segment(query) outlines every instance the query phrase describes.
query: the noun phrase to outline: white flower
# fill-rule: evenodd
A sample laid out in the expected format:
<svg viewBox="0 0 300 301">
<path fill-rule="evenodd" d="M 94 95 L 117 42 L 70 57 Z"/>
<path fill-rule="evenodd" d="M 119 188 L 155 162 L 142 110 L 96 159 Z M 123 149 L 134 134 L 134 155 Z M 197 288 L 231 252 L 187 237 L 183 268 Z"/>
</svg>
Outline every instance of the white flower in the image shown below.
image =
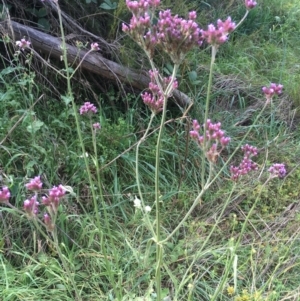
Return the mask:
<svg viewBox="0 0 300 301">
<path fill-rule="evenodd" d="M 87 157 L 90 155 L 86 152 L 84 156 L 83 154 L 78 157 L 82 158 Z"/>
<path fill-rule="evenodd" d="M 145 211 L 146 213 L 151 212 L 151 207 L 147 205 L 146 207 L 145 205 Z"/>
<path fill-rule="evenodd" d="M 141 200 L 139 199 L 135 196 L 135 199 L 133 200 L 134 204 L 134 208 L 135 207 L 139 209 L 141 209 Z"/>
</svg>

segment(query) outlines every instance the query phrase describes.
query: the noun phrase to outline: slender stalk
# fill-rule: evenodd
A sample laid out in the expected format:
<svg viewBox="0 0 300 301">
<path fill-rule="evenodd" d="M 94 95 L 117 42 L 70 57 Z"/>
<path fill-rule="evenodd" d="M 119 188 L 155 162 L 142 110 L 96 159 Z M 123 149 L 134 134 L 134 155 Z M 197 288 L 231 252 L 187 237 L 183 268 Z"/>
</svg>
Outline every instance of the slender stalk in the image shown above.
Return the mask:
<svg viewBox="0 0 300 301">
<path fill-rule="evenodd" d="M 136 176 L 136 180 L 138 189 L 139 197 L 142 203 L 143 207 L 145 206 L 144 199 L 143 201 L 143 196 L 141 188 L 139 172 L 139 148 L 142 142 L 144 142 L 150 130 L 153 120 L 155 116 L 155 113 L 152 113 L 149 121 L 148 126 L 144 134 L 140 139 L 137 145 L 136 150 L 136 166 L 135 170 Z M 153 237 L 156 237 L 154 229 L 149 219 L 149 218 L 148 214 L 145 214 L 146 221 L 148 225 L 149 230 L 152 232 Z"/>
<path fill-rule="evenodd" d="M 66 261 L 63 255 L 59 246 L 59 244 L 57 236 L 57 232 L 56 228 L 52 231 L 52 235 L 54 240 L 54 245 L 61 261 L 66 272 L 68 276 L 75 291 L 75 300 L 78 301 L 82 300 L 73 276 L 69 268 L 69 264 Z M 68 284 L 67 287 L 69 288 Z"/>
<path fill-rule="evenodd" d="M 105 225 L 107 229 L 108 234 L 111 247 L 115 245 L 114 244 L 112 237 L 109 220 L 107 213 L 105 201 L 103 195 L 102 183 L 100 166 L 99 165 L 97 146 L 96 141 L 96 131 L 93 127 L 91 119 L 90 121 L 91 130 L 92 136 L 92 140 L 94 152 L 96 169 L 97 177 L 97 181 L 101 203 L 103 208 Z M 113 276 L 111 272 L 110 263 L 108 259 L 106 248 L 104 243 L 102 249 L 107 270 L 110 280 L 112 280 Z M 112 285 L 115 293 L 118 297 L 119 301 L 120 300 L 119 291 L 115 282 L 116 281 L 112 281 Z M 103 230 L 102 232 L 102 237 L 103 235 Z M 99 217 L 99 213 L 98 211 L 98 215 Z"/>
<path fill-rule="evenodd" d="M 88 182 L 89 182 L 92 195 L 94 208 L 94 212 L 96 217 L 96 224 L 99 231 L 103 236 L 103 232 L 100 220 L 99 214 L 99 210 L 95 190 L 93 186 L 93 181 L 89 165 L 88 159 L 85 155 L 86 152 L 81 132 L 79 120 L 76 106 L 71 85 L 71 76 L 68 64 L 67 55 L 67 50 L 66 45 L 61 11 L 58 3 L 56 3 L 58 11 L 59 20 L 62 42 L 63 59 L 66 71 L 67 90 L 67 94 L 71 101 L 75 119 L 76 126 L 78 137 L 83 155 L 87 173 L 88 178 Z M 118 296 L 118 291 L 115 282 L 111 273 L 110 265 L 108 259 L 105 248 L 104 246 L 103 252 L 105 259 L 111 284 L 112 284 L 115 295 Z M 103 200 L 103 194 L 101 190 L 101 196 Z"/>
<path fill-rule="evenodd" d="M 90 50 L 82 57 L 81 61 L 80 61 L 75 69 L 70 76 L 70 79 L 72 79 L 72 78 L 75 74 L 76 72 L 80 67 L 82 63 L 89 54 L 95 50 L 92 49 Z"/>
<path fill-rule="evenodd" d="M 217 46 L 212 45 L 212 49 L 211 58 L 210 68 L 208 84 L 206 100 L 205 111 L 204 119 L 203 140 L 203 154 L 202 158 L 201 175 L 201 182 L 202 188 L 204 187 L 205 179 L 206 155 L 205 157 L 206 147 L 206 133 L 207 127 L 206 122 L 208 118 L 210 101 L 211 92 L 213 75 L 213 71 L 217 50 Z"/>
<path fill-rule="evenodd" d="M 235 182 L 231 189 L 230 193 L 227 198 L 226 202 L 225 202 L 221 211 L 210 232 L 203 243 L 202 244 L 200 248 L 197 252 L 199 254 L 200 254 L 207 244 L 215 230 L 218 227 L 219 223 L 223 216 L 223 214 L 229 203 L 232 199 L 232 195 L 235 190 L 236 185 Z M 195 256 L 193 260 L 189 266 L 186 270 L 184 276 L 181 278 L 183 279 L 179 285 L 176 294 L 179 294 L 180 291 L 183 287 L 185 282 L 184 281 L 184 280 L 191 271 L 198 257 Z M 210 252 L 209 250 L 206 252 Z"/>
<path fill-rule="evenodd" d="M 208 178 L 202 189 L 191 206 L 189 210 L 184 217 L 172 232 L 162 241 L 161 242 L 162 244 L 168 241 L 179 229 L 187 219 L 189 216 L 193 211 L 200 201 L 205 192 L 209 189 L 209 188 L 220 176 L 220 175 L 228 165 L 231 160 L 235 154 L 240 148 L 240 147 L 248 136 L 252 129 L 252 126 L 251 126 L 241 140 L 238 147 L 235 149 L 226 162 L 212 180 L 211 175 L 212 167 L 210 167 L 209 177 Z M 260 112 L 257 116 L 253 124 L 256 124 L 257 121 L 261 115 L 264 111 L 268 104 L 267 101 L 264 106 Z"/>
<path fill-rule="evenodd" d="M 164 125 L 166 117 L 166 113 L 168 96 L 172 88 L 173 83 L 175 79 L 176 74 L 178 70 L 179 66 L 175 64 L 173 70 L 171 80 L 168 86 L 164 92 L 164 99 L 162 115 L 161 119 L 160 128 L 157 140 L 156 148 L 155 169 L 155 194 L 156 216 L 156 274 L 155 278 L 156 282 L 157 300 L 161 301 L 161 274 L 162 252 L 162 245 L 160 241 L 160 230 L 161 226 L 160 209 L 160 199 L 159 186 L 160 164 L 160 154 L 162 137 L 164 130 L 165 126 Z M 158 84 L 160 82 L 158 78 Z"/>
<path fill-rule="evenodd" d="M 233 251 L 232 249 L 232 254 L 235 254 L 237 249 L 240 244 L 242 238 L 249 220 L 257 204 L 260 199 L 260 196 L 263 190 L 263 189 L 271 179 L 271 177 L 269 177 L 266 181 L 260 188 L 259 192 L 249 212 L 247 215 L 245 220 L 242 226 L 239 237 L 236 243 L 235 244 Z M 229 268 L 227 268 L 220 284 L 219 284 L 217 289 L 211 299 L 211 301 L 215 301 L 219 297 L 220 293 L 223 289 L 224 286 L 227 281 L 229 272 Z M 234 259 L 234 256 L 232 256 L 228 264 L 228 266 L 232 266 L 232 263 Z"/>
<path fill-rule="evenodd" d="M 235 27 L 234 31 L 235 30 L 243 23 L 243 22 L 246 18 L 249 12 L 249 11 L 248 9 L 243 17 Z"/>
</svg>

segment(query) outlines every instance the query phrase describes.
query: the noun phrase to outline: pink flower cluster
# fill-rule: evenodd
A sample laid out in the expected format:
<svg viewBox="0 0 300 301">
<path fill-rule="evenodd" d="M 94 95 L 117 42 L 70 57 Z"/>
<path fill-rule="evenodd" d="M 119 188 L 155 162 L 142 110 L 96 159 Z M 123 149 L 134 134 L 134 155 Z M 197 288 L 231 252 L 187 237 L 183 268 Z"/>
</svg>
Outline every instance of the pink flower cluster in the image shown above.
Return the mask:
<svg viewBox="0 0 300 301">
<path fill-rule="evenodd" d="M 257 156 L 258 152 L 257 148 L 246 144 L 241 148 L 244 153 L 244 157 L 242 161 L 239 165 L 240 166 L 232 166 L 230 167 L 231 179 L 235 181 L 236 181 L 240 178 L 239 177 L 247 174 L 252 170 L 257 170 L 258 168 L 256 163 L 252 161 L 251 157 L 256 156 Z"/>
<path fill-rule="evenodd" d="M 11 195 L 9 190 L 8 187 L 4 186 L 0 191 L 0 203 L 9 203 L 9 199 Z"/>
<path fill-rule="evenodd" d="M 183 58 L 187 51 L 194 47 L 202 44 L 201 30 L 195 20 L 197 16 L 195 11 L 189 13 L 188 20 L 181 18 L 176 15 L 172 16 L 171 11 L 167 10 L 159 13 L 158 21 L 156 25 L 152 25 L 150 15 L 152 15 L 156 7 L 160 4 L 160 0 L 150 0 L 130 1 L 126 0 L 127 7 L 133 13 L 129 26 L 123 23 L 122 27 L 123 31 L 128 33 L 140 46 L 144 47 L 150 57 L 153 57 L 155 46 L 159 44 L 165 52 L 169 54 L 174 63 L 179 63 Z"/>
<path fill-rule="evenodd" d="M 43 217 L 44 223 L 48 231 L 53 231 L 55 227 L 55 226 L 50 215 L 47 213 L 45 213 Z"/>
<path fill-rule="evenodd" d="M 59 205 L 60 201 L 65 195 L 65 191 L 62 185 L 57 186 L 59 187 L 54 186 L 53 188 L 49 190 L 49 194 L 48 197 L 43 196 L 42 199 L 42 203 L 46 206 L 51 206 L 52 210 L 55 212 L 56 212 Z"/>
<path fill-rule="evenodd" d="M 49 190 L 48 196 L 43 196 L 41 201 L 42 205 L 46 206 L 48 213 L 44 213 L 44 223 L 48 231 L 53 231 L 55 226 L 52 220 L 55 220 L 60 202 L 65 195 L 66 191 L 62 185 L 58 185 L 60 186 L 55 186 Z M 43 183 L 41 181 L 40 176 L 36 176 L 28 182 L 25 186 L 29 191 L 34 191 L 34 195 L 31 197 L 25 200 L 23 204 L 23 208 L 25 212 L 29 218 L 36 218 L 39 212 L 40 203 L 38 200 L 38 193 L 42 188 Z M 0 203 L 9 204 L 9 199 L 11 195 L 9 189 L 5 185 L 0 191 Z"/>
<path fill-rule="evenodd" d="M 174 63 L 180 63 L 184 57 L 187 52 L 191 49 L 196 46 L 201 46 L 203 41 L 201 34 L 201 31 L 198 24 L 195 22 L 197 15 L 195 11 L 189 12 L 188 20 L 178 17 L 178 15 L 172 16 L 171 11 L 169 10 L 159 12 L 159 17 L 158 22 L 156 28 L 155 26 L 157 42 L 165 52 L 169 54 L 172 59 Z M 149 31 L 146 35 L 146 42 L 147 38 Z"/>
<path fill-rule="evenodd" d="M 101 128 L 101 124 L 98 122 L 93 124 L 93 128 L 96 132 L 96 130 L 100 130 Z"/>
<path fill-rule="evenodd" d="M 16 41 L 16 45 L 22 50 L 24 50 L 24 49 L 29 47 L 31 43 L 23 38 L 24 39 L 19 40 L 21 41 Z"/>
<path fill-rule="evenodd" d="M 152 7 L 158 7 L 160 3 L 160 0 L 146 0 L 134 1 L 126 0 L 126 4 L 128 8 L 134 15 L 138 15 L 141 11 L 145 11 Z"/>
<path fill-rule="evenodd" d="M 270 172 L 272 178 L 273 177 L 284 178 L 286 176 L 286 172 L 285 165 L 280 163 L 276 163 L 274 164 L 270 167 L 268 171 Z"/>
<path fill-rule="evenodd" d="M 193 129 L 190 133 L 191 138 L 196 141 L 196 142 L 205 153 L 206 156 L 209 161 L 215 163 L 221 152 L 230 142 L 230 137 L 226 137 L 224 132 L 221 128 L 221 122 L 216 123 L 212 123 L 209 118 L 203 126 L 206 132 L 205 137 L 199 134 L 201 127 L 197 120 L 193 120 Z M 205 146 L 204 144 L 205 141 Z"/>
<path fill-rule="evenodd" d="M 26 212 L 29 217 L 35 217 L 38 213 L 38 206 L 40 205 L 38 201 L 37 200 L 37 195 L 35 195 L 30 198 L 25 200 L 23 204 L 24 211 Z"/>
<path fill-rule="evenodd" d="M 161 83 L 161 87 L 159 87 L 156 83 L 156 77 L 159 78 L 159 74 L 157 70 L 154 71 L 150 70 L 149 72 L 150 76 L 149 91 L 150 89 L 151 93 L 147 92 L 143 93 L 141 96 L 145 104 L 149 107 L 152 112 L 156 114 L 162 111 L 165 97 L 170 97 L 173 90 L 177 88 L 178 87 L 178 83 L 175 78 L 172 84 L 172 88 L 169 94 L 168 95 L 164 95 L 163 93 L 170 84 L 172 79 L 172 77 L 164 78 L 162 82 Z"/>
<path fill-rule="evenodd" d="M 160 3 L 160 0 L 155 1 L 147 0 L 134 1 L 126 0 L 126 4 L 128 8 L 132 13 L 133 15 L 130 21 L 129 26 L 123 23 L 122 26 L 122 30 L 127 33 L 131 35 L 131 36 L 140 46 L 144 46 L 145 34 L 148 30 L 148 40 L 146 50 L 148 51 L 149 55 L 153 56 L 155 45 L 158 44 L 154 33 L 153 37 L 150 30 L 151 24 L 151 18 L 149 12 L 154 10 Z"/>
<path fill-rule="evenodd" d="M 230 33 L 235 29 L 236 25 L 233 21 L 232 23 L 231 17 L 228 17 L 227 20 L 223 21 L 219 19 L 217 22 L 217 28 L 212 24 L 208 25 L 208 29 L 206 31 L 202 30 L 201 31 L 203 37 L 209 45 L 210 44 L 216 46 L 220 45 L 226 42 L 228 38 L 229 33 Z"/>
<path fill-rule="evenodd" d="M 247 9 L 248 10 L 253 9 L 257 4 L 257 2 L 253 0 L 245 0 L 245 5 Z"/>
<path fill-rule="evenodd" d="M 25 185 L 27 189 L 33 191 L 37 191 L 41 190 L 43 184 L 40 179 L 40 176 L 38 176 L 30 180 L 30 182 L 26 184 Z"/>
<path fill-rule="evenodd" d="M 274 83 L 271 83 L 269 87 L 264 87 L 262 88 L 262 92 L 263 92 L 268 102 L 271 101 L 271 100 L 275 94 L 278 95 L 280 95 L 282 93 L 283 85 Z"/>
<path fill-rule="evenodd" d="M 96 51 L 100 50 L 99 45 L 98 43 L 91 43 L 91 50 Z"/>
<path fill-rule="evenodd" d="M 34 177 L 36 178 L 31 179 L 29 183 L 25 184 L 26 188 L 31 191 L 35 191 L 35 195 L 28 199 L 24 201 L 23 207 L 25 212 L 26 212 L 29 217 L 36 217 L 39 211 L 39 208 L 38 210 L 40 204 L 37 199 L 38 192 L 42 189 L 43 184 L 40 178 L 40 176 Z M 61 200 L 65 195 L 65 191 L 62 185 L 57 186 L 59 187 L 54 186 L 49 190 L 49 194 L 47 197 L 45 196 L 42 197 L 42 204 L 48 208 L 48 212 L 50 213 L 50 216 L 54 215 L 57 213 L 57 209 Z"/>
<path fill-rule="evenodd" d="M 89 115 L 97 113 L 97 109 L 94 104 L 93 104 L 89 102 L 85 102 L 80 108 L 79 113 L 80 111 L 80 115 Z"/>
<path fill-rule="evenodd" d="M 55 217 L 56 216 L 61 199 L 65 196 L 65 190 L 62 185 L 57 186 L 59 187 L 53 186 L 49 191 L 48 197 L 43 196 L 42 199 L 42 204 L 46 206 L 47 208 L 48 213 L 45 213 L 43 217 L 44 221 L 44 223 L 48 231 L 52 231 L 56 227 L 55 226 L 52 221 Z"/>
</svg>

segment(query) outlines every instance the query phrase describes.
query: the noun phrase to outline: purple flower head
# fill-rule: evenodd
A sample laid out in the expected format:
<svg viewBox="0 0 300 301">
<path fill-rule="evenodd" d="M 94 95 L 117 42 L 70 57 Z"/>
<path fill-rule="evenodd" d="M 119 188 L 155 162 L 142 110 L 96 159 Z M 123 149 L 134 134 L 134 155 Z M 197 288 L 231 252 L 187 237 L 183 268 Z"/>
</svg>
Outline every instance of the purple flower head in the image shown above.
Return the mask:
<svg viewBox="0 0 300 301">
<path fill-rule="evenodd" d="M 38 176 L 30 180 L 30 182 L 26 184 L 25 185 L 27 189 L 33 191 L 37 191 L 41 190 L 43 184 L 40 179 L 40 176 Z"/>
<path fill-rule="evenodd" d="M 274 164 L 270 167 L 268 171 L 270 172 L 272 178 L 273 177 L 284 178 L 286 175 L 286 171 L 285 166 L 284 164 L 276 163 Z"/>
<path fill-rule="evenodd" d="M 169 54 L 174 63 L 180 63 L 185 56 L 188 51 L 194 47 L 202 46 L 203 39 L 201 35 L 201 30 L 196 22 L 197 15 L 195 11 L 190 12 L 187 19 L 180 18 L 178 15 L 173 16 L 169 10 L 159 12 L 159 18 L 157 24 L 155 28 L 156 32 L 157 42 L 164 51 Z"/>
<path fill-rule="evenodd" d="M 49 194 L 48 197 L 42 197 L 42 202 L 45 206 L 49 206 L 54 213 L 56 213 L 61 200 L 65 195 L 65 190 L 62 185 L 58 185 L 60 186 L 54 186 L 49 190 Z"/>
<path fill-rule="evenodd" d="M 243 146 L 242 145 L 241 149 L 244 153 L 244 156 L 248 158 L 252 157 L 253 156 L 257 156 L 258 152 L 258 151 L 257 147 L 252 146 L 248 144 L 247 144 Z"/>
<path fill-rule="evenodd" d="M 268 102 L 271 101 L 271 100 L 275 94 L 278 95 L 280 95 L 282 93 L 283 85 L 279 84 L 271 83 L 269 87 L 264 87 L 262 88 L 262 92 L 263 92 Z"/>
<path fill-rule="evenodd" d="M 39 202 L 37 200 L 37 196 L 35 195 L 29 199 L 25 200 L 23 206 L 24 210 L 28 215 L 30 217 L 34 217 L 38 214 L 38 210 Z"/>
<path fill-rule="evenodd" d="M 99 122 L 98 123 L 94 123 L 93 126 L 93 128 L 96 132 L 96 130 L 100 130 L 101 128 L 101 126 Z"/>
<path fill-rule="evenodd" d="M 44 223 L 46 226 L 47 230 L 51 232 L 52 231 L 53 231 L 55 226 L 54 225 L 52 222 L 52 220 L 50 216 L 46 213 L 45 213 L 43 217 L 44 219 Z"/>
<path fill-rule="evenodd" d="M 157 85 L 156 80 L 156 78 L 160 79 L 159 74 L 157 70 L 152 71 L 151 69 L 149 72 L 150 78 L 149 89 L 151 93 L 147 92 L 143 93 L 141 96 L 144 102 L 150 109 L 153 113 L 157 114 L 163 110 L 163 106 L 165 97 L 169 97 L 172 95 L 172 91 L 178 87 L 178 83 L 176 79 L 174 79 L 172 83 L 172 77 L 164 78 L 163 79 L 160 84 L 161 84 L 161 88 Z M 167 89 L 169 91 L 168 95 L 164 95 L 164 94 Z"/>
<path fill-rule="evenodd" d="M 155 37 L 155 33 L 150 30 L 151 24 L 150 10 L 152 15 L 156 7 L 160 4 L 160 0 L 146 0 L 132 1 L 126 0 L 126 4 L 128 8 L 132 13 L 133 15 L 130 21 L 129 25 L 122 23 L 122 30 L 130 35 L 140 46 L 144 47 L 148 54 L 152 57 L 154 53 L 154 49 L 157 42 Z"/>
<path fill-rule="evenodd" d="M 98 43 L 91 43 L 91 50 L 96 51 L 100 50 L 99 45 Z"/>
<path fill-rule="evenodd" d="M 216 46 L 218 46 L 226 42 L 228 38 L 228 34 L 232 32 L 235 29 L 236 25 L 233 21 L 232 23 L 231 17 L 229 17 L 224 21 L 223 21 L 219 19 L 217 22 L 217 27 L 216 27 L 212 24 L 208 25 L 208 29 L 205 31 L 206 30 L 201 30 L 202 36 L 206 41 L 209 44 Z"/>
<path fill-rule="evenodd" d="M 217 159 L 224 148 L 228 145 L 230 141 L 230 137 L 226 137 L 224 132 L 221 128 L 221 122 L 216 123 L 212 123 L 209 118 L 203 126 L 203 130 L 207 131 L 204 138 L 204 135 L 200 135 L 200 131 L 201 127 L 197 120 L 193 120 L 193 129 L 190 133 L 191 138 L 196 141 L 199 146 L 205 153 L 208 160 L 213 163 L 216 163 Z M 205 140 L 205 145 L 203 144 Z"/>
<path fill-rule="evenodd" d="M 9 199 L 11 195 L 9 190 L 8 187 L 4 186 L 0 191 L 0 203 L 4 203 L 8 204 L 9 203 Z"/>
<path fill-rule="evenodd" d="M 16 41 L 16 46 L 18 46 L 21 50 L 25 50 L 24 49 L 29 47 L 31 43 L 23 38 L 24 39 L 19 40 L 21 41 Z"/>
<path fill-rule="evenodd" d="M 248 11 L 249 10 L 253 8 L 257 5 L 257 2 L 253 0 L 245 0 L 245 5 Z"/>
<path fill-rule="evenodd" d="M 94 104 L 93 104 L 89 102 L 85 102 L 80 108 L 80 115 L 89 115 L 97 113 L 97 109 Z"/>
<path fill-rule="evenodd" d="M 252 161 L 251 157 L 256 156 L 257 156 L 258 152 L 257 148 L 247 144 L 242 147 L 241 148 L 244 153 L 244 157 L 240 164 L 237 166 L 232 166 L 230 167 L 231 179 L 235 181 L 237 181 L 241 175 L 242 176 L 248 174 L 250 171 L 259 169 L 256 163 Z"/>
<path fill-rule="evenodd" d="M 187 19 L 180 18 L 178 15 L 173 16 L 170 10 L 160 11 L 157 24 L 153 26 L 151 17 L 156 7 L 160 4 L 160 0 L 153 0 L 127 1 L 126 2 L 128 8 L 133 14 L 129 25 L 122 24 L 122 30 L 127 33 L 141 46 L 146 50 L 149 56 L 153 56 L 156 45 L 160 46 L 169 55 L 175 64 L 181 62 L 185 55 L 192 47 L 201 45 L 202 43 L 201 31 L 197 23 L 195 22 L 197 15 L 195 11 L 190 12 Z"/>
</svg>

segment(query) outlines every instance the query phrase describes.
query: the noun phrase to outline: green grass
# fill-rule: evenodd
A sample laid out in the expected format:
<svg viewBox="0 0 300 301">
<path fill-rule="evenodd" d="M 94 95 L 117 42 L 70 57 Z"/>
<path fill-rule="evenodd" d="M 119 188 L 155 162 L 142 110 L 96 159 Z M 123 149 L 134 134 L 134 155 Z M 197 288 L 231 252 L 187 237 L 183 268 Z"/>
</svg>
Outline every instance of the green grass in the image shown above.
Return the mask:
<svg viewBox="0 0 300 301">
<path fill-rule="evenodd" d="M 251 12 L 247 20 L 218 52 L 214 77 L 213 98 L 209 115 L 214 122 L 219 120 L 232 140 L 227 150 L 222 153 L 218 166 L 225 162 L 249 129 L 253 128 L 245 141 L 260 148 L 256 161 L 260 169 L 233 186 L 227 167 L 222 173 L 178 232 L 164 245 L 162 275 L 163 300 L 199 300 L 258 301 L 298 300 L 300 283 L 299 232 L 300 209 L 299 204 L 299 156 L 300 152 L 297 109 L 299 105 L 299 21 L 300 7 L 297 1 L 266 0 Z M 80 126 L 94 185 L 90 185 L 74 119 L 74 112 L 39 82 L 38 74 L 17 60 L 9 62 L 3 61 L 4 68 L 0 71 L 0 119 L 1 141 L 0 148 L 1 186 L 7 185 L 11 192 L 11 203 L 21 210 L 25 199 L 31 196 L 23 185 L 34 176 L 41 175 L 44 185 L 43 193 L 54 185 L 71 186 L 74 192 L 66 197 L 60 207 L 57 220 L 59 248 L 68 266 L 82 300 L 155 300 L 155 282 L 156 246 L 144 215 L 133 207 L 133 198 L 138 195 L 135 171 L 135 145 L 143 134 L 150 116 L 139 97 L 130 94 L 123 98 L 113 91 L 94 100 L 100 112 L 93 118 L 103 126 L 96 139 L 98 158 L 93 157 L 93 145 L 88 118 L 80 117 Z M 181 118 L 181 111 L 171 106 L 167 114 L 168 123 L 162 142 L 159 187 L 162 204 L 161 218 L 163 236 L 168 235 L 182 219 L 201 189 L 201 152 L 189 137 L 192 118 L 202 120 L 208 73 L 209 53 L 203 49 L 189 54 L 180 70 L 181 86 L 194 100 L 194 105 L 186 118 Z M 11 208 L 1 204 L 0 219 L 0 299 L 4 301 L 25 300 L 75 300 L 75 290 L 50 235 L 48 240 L 42 236 L 32 222 Z M 145 203 L 154 206 L 155 147 L 159 123 L 159 115 L 151 127 L 150 134 L 140 148 L 140 181 Z M 262 101 L 261 86 L 280 81 L 285 87 L 284 93 L 253 123 L 260 112 Z M 208 23 L 216 16 L 232 10 L 232 16 L 237 19 L 242 16 L 242 5 L 235 3 L 224 11 L 214 8 L 214 1 L 207 2 L 210 6 L 203 13 Z M 288 175 L 284 180 L 274 179 L 264 186 L 269 166 L 276 162 L 287 164 Z M 94 208 L 92 189 L 96 192 L 99 211 Z M 94 160 L 99 161 L 101 178 L 100 185 L 97 179 L 98 171 Z M 154 207 L 149 216 L 150 223 L 155 224 Z M 241 152 L 236 152 L 233 163 L 240 161 Z M 99 199 L 100 187 L 103 191 L 104 203 Z M 83 99 L 75 99 L 78 110 Z M 184 7 L 178 7 L 179 13 L 185 14 Z M 236 289 L 233 294 L 229 294 L 231 287 Z M 248 215 L 255 203 L 252 214 Z"/>
</svg>

